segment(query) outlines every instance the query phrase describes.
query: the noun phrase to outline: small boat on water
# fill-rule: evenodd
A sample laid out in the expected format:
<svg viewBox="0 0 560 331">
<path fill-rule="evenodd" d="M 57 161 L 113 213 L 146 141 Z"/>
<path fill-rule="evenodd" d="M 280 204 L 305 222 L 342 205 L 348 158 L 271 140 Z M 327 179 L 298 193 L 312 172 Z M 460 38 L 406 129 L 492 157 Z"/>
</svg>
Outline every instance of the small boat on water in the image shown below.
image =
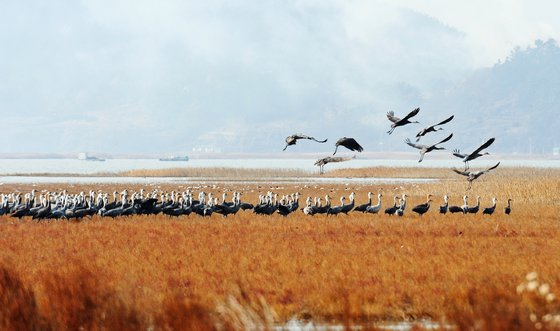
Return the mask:
<svg viewBox="0 0 560 331">
<path fill-rule="evenodd" d="M 163 161 L 189 161 L 189 157 L 187 156 L 171 156 L 169 157 L 161 158 L 158 160 Z"/>
<path fill-rule="evenodd" d="M 78 158 L 79 160 L 92 161 L 105 161 L 105 159 L 94 156 L 89 155 L 86 153 L 80 153 L 78 154 Z"/>
</svg>

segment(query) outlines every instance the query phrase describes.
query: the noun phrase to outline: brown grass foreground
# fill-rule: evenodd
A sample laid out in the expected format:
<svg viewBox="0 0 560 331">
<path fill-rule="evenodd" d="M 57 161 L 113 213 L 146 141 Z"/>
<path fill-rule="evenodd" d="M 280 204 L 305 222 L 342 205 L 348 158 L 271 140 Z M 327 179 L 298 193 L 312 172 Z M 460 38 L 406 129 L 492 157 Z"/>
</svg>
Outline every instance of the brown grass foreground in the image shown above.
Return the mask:
<svg viewBox="0 0 560 331">
<path fill-rule="evenodd" d="M 557 214 L 559 202 L 549 198 L 560 196 L 560 177 L 548 171 L 515 172 L 498 173 L 476 183 L 470 195 L 481 194 L 487 203 L 494 194 L 501 202 L 495 215 L 439 215 L 433 210 L 421 217 L 409 213 L 402 218 L 379 215 L 362 215 L 305 217 L 301 212 L 285 218 L 279 216 L 261 217 L 245 212 L 226 219 L 216 216 L 206 219 L 191 216 L 176 220 L 161 216 L 141 216 L 111 220 L 95 218 L 80 223 L 15 221 L 3 216 L 0 220 L 0 329 L 129 329 L 186 330 L 266 328 L 292 317 L 330 323 L 360 324 L 374 321 L 431 319 L 451 324 L 455 329 L 506 330 L 559 328 L 554 322 L 560 310 L 558 299 L 540 295 L 541 284 L 527 283 L 520 296 L 516 290 L 529 271 L 538 271 L 539 282 L 547 282 L 552 292 L 560 293 L 560 223 Z M 465 187 L 465 181 L 446 180 L 441 182 L 398 187 L 395 192 L 408 192 L 411 205 L 422 202 L 427 191 L 436 195 L 447 193 L 458 203 Z M 277 188 L 278 193 L 299 191 L 304 195 L 322 195 L 327 191 L 336 196 L 355 191 L 361 204 L 367 191 L 394 191 L 395 187 L 323 187 L 301 185 Z M 508 197 L 514 198 L 514 211 L 508 218 L 503 213 L 503 201 Z M 243 187 L 250 202 L 260 191 L 270 187 Z"/>
</svg>

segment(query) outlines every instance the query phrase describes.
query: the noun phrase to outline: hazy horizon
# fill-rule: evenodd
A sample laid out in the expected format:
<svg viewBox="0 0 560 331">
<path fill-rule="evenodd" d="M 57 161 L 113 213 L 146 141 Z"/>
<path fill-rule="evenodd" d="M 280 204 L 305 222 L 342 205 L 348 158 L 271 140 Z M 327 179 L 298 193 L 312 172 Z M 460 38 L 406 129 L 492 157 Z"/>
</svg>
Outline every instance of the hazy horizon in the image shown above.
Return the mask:
<svg viewBox="0 0 560 331">
<path fill-rule="evenodd" d="M 2 7 L 0 37 L 4 46 L 0 56 L 0 105 L 5 143 L 0 148 L 0 153 L 71 153 L 84 152 L 118 154 L 191 152 L 195 149 L 208 149 L 226 153 L 281 151 L 286 136 L 300 131 L 330 141 L 324 145 L 306 142 L 290 147 L 290 152 L 329 152 L 341 136 L 355 136 L 367 151 L 410 151 L 403 141 L 425 126 L 453 114 L 457 117 L 444 131 L 457 133 L 447 148 L 465 149 L 479 144 L 488 136 L 476 130 L 471 137 L 461 125 L 470 114 L 460 108 L 450 110 L 441 100 L 476 71 L 505 62 L 516 48 L 534 47 L 535 40 L 560 39 L 560 22 L 553 16 L 560 8 L 560 3 L 549 1 L 473 1 L 468 3 L 441 1 L 248 1 L 237 3 L 215 0 L 202 2 L 176 0 L 159 3 L 147 1 L 121 1 L 117 3 L 102 1 L 9 2 Z M 401 116 L 416 107 L 421 107 L 420 124 L 398 129 L 391 137 L 385 133 L 390 126 L 384 114 L 391 109 Z M 549 152 L 549 147 L 538 149 L 538 141 L 544 133 L 537 129 L 535 133 L 535 148 L 523 146 L 519 151 Z M 499 144 L 498 136 L 495 151 L 516 152 L 513 147 Z M 423 142 L 432 142 L 439 138 L 434 135 Z"/>
</svg>

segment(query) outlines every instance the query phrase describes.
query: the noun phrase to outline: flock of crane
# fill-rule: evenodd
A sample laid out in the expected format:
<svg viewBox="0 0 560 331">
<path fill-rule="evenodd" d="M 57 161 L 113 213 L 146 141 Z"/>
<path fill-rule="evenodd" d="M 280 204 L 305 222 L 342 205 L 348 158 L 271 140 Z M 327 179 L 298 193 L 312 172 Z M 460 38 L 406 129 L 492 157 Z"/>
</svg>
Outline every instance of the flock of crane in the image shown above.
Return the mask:
<svg viewBox="0 0 560 331">
<path fill-rule="evenodd" d="M 377 204 L 372 205 L 372 192 L 368 192 L 368 202 L 364 204 L 356 206 L 354 204 L 354 193 L 349 194 L 350 203 L 344 205 L 344 197 L 341 197 L 341 205 L 333 207 L 330 206 L 330 198 L 328 195 L 324 197 L 328 205 L 324 206 L 320 206 L 320 199 L 316 198 L 313 205 L 310 197 L 307 198 L 306 205 L 302 210 L 306 215 L 311 215 L 324 213 L 328 214 L 337 214 L 342 213 L 346 214 L 351 211 L 374 214 L 378 214 L 382 209 L 382 193 L 377 194 Z M 439 214 L 455 213 L 474 214 L 479 213 L 480 207 L 480 196 L 477 196 L 477 203 L 473 206 L 468 206 L 468 195 L 463 196 L 463 205 L 459 206 L 449 206 L 449 198 L 446 194 L 443 198 L 445 203 L 439 207 Z M 399 202 L 399 197 L 395 194 L 393 200 L 393 205 L 384 210 L 384 214 L 403 216 L 406 208 L 408 194 L 403 194 Z M 411 210 L 421 216 L 429 211 L 432 200 L 432 195 L 428 194 L 426 203 L 421 204 L 414 206 Z M 497 199 L 494 197 L 492 200 L 492 205 L 483 209 L 483 214 L 492 215 L 496 208 Z M 511 205 L 512 199 L 508 199 L 507 205 L 504 209 L 504 213 L 508 215 L 511 213 Z"/>
<path fill-rule="evenodd" d="M 340 205 L 331 205 L 331 197 L 327 194 L 323 205 L 321 198 L 308 197 L 303 208 L 299 207 L 299 193 L 281 196 L 271 191 L 266 194 L 261 194 L 256 204 L 241 202 L 241 192 L 233 192 L 231 201 L 227 201 L 227 192 L 222 193 L 221 201 L 211 193 L 200 192 L 195 200 L 192 192 L 188 189 L 182 192 L 165 192 L 155 189 L 148 193 L 142 189 L 137 192 L 122 191 L 119 196 L 118 192 L 113 192 L 113 201 L 109 201 L 108 194 L 100 190 L 96 192 L 92 190 L 88 193 L 70 194 L 66 191 L 41 193 L 38 197 L 36 189 L 23 195 L 18 192 L 7 194 L 0 194 L 0 215 L 8 215 L 13 218 L 30 217 L 35 220 L 80 219 L 96 215 L 113 218 L 122 216 L 163 214 L 172 217 L 194 214 L 207 217 L 215 213 L 225 216 L 237 213 L 241 210 L 252 210 L 254 214 L 265 215 L 279 214 L 285 216 L 300 210 L 306 215 L 324 214 L 329 215 L 347 214 L 351 212 L 378 214 L 382 209 L 382 192 L 377 195 L 377 204 L 372 204 L 372 192 L 368 192 L 368 203 L 355 206 L 355 192 L 349 194 L 349 203 L 345 203 L 345 196 L 340 197 Z M 480 198 L 478 195 L 476 205 L 468 206 L 468 195 L 463 197 L 464 204 L 460 206 L 448 206 L 448 195 L 444 197 L 444 205 L 439 207 L 440 214 L 453 213 L 474 214 L 480 210 Z M 385 214 L 403 216 L 407 205 L 407 195 L 403 194 L 400 199 L 396 194 L 393 199 L 393 205 L 383 210 Z M 428 195 L 426 203 L 415 206 L 411 210 L 421 216 L 429 211 L 433 195 Z M 482 210 L 484 214 L 494 214 L 497 198 L 492 198 L 493 205 Z M 507 214 L 511 213 L 511 198 L 503 211 Z"/>
<path fill-rule="evenodd" d="M 80 219 L 87 216 L 115 217 L 139 214 L 164 214 L 176 217 L 193 213 L 202 216 L 209 216 L 215 213 L 225 216 L 250 209 L 256 214 L 270 215 L 277 213 L 285 216 L 299 210 L 299 193 L 279 197 L 274 193 L 261 194 L 258 201 L 255 205 L 241 201 L 241 193 L 235 191 L 231 201 L 227 201 L 227 193 L 223 192 L 221 201 L 210 193 L 200 192 L 195 200 L 190 190 L 169 193 L 156 190 L 145 193 L 143 189 L 137 192 L 122 191 L 118 200 L 118 192 L 113 192 L 113 201 L 109 202 L 108 194 L 101 191 L 90 191 L 88 196 L 82 192 L 78 194 L 70 194 L 66 191 L 41 193 L 38 197 L 36 189 L 22 196 L 19 192 L 0 194 L 0 215 L 9 215 L 14 218 L 31 217 L 35 219 Z M 368 192 L 368 202 L 356 207 L 354 201 L 355 195 L 353 191 L 349 196 L 349 203 L 345 203 L 345 196 L 340 197 L 340 205 L 331 205 L 330 196 L 326 194 L 324 204 L 320 197 L 308 197 L 301 211 L 307 215 L 324 214 L 331 215 L 346 214 L 353 212 L 376 214 L 382 210 L 382 192 L 377 195 L 377 204 L 372 204 L 372 193 Z M 481 171 L 469 171 L 469 162 L 487 154 L 484 150 L 494 142 L 495 138 L 491 138 L 470 153 L 462 153 L 457 149 L 453 150 L 453 155 L 461 159 L 465 165 L 464 170 L 452 169 L 456 173 L 467 177 L 469 185 L 467 190 L 471 188 L 472 182 L 484 174 L 498 167 L 500 163 Z M 418 162 L 422 162 L 426 154 L 432 151 L 446 149 L 439 146 L 454 137 L 452 133 L 440 141 L 430 145 L 419 144 L 420 139 L 429 133 L 444 130 L 440 127 L 454 119 L 453 115 L 438 123 L 424 128 L 416 134 L 416 143 L 407 138 L 404 143 L 419 150 L 420 158 Z M 331 162 L 340 162 L 354 158 L 333 157 L 341 146 L 353 151 L 362 152 L 364 148 L 353 138 L 343 137 L 336 142 L 333 155 L 316 161 L 323 174 L 323 166 Z M 439 213 L 478 213 L 480 206 L 480 199 L 478 195 L 476 205 L 469 207 L 467 194 L 463 198 L 463 206 L 448 206 L 449 197 L 445 195 L 443 205 L 439 207 Z M 392 133 L 396 128 L 418 122 L 410 120 L 419 113 L 420 109 L 416 108 L 403 118 L 396 117 L 393 111 L 387 112 L 387 117 L 392 123 L 388 134 Z M 393 205 L 383 210 L 385 214 L 404 216 L 407 203 L 407 195 L 403 193 L 402 197 L 393 196 Z M 326 144 L 327 139 L 321 140 L 301 134 L 287 136 L 285 150 L 299 140 L 305 139 Z M 415 206 L 410 210 L 420 215 L 425 214 L 431 208 L 432 196 L 428 195 L 426 203 Z M 497 198 L 493 197 L 491 206 L 483 209 L 482 214 L 494 214 Z M 511 211 L 511 199 L 508 199 L 504 212 L 508 215 Z"/>
<path fill-rule="evenodd" d="M 489 153 L 482 151 L 492 145 L 496 138 L 491 138 L 470 153 L 461 153 L 459 149 L 453 149 L 453 155 L 461 159 L 465 165 L 464 170 L 452 169 L 455 173 L 465 176 L 468 182 L 467 191 L 472 187 L 472 182 L 478 178 L 499 166 L 500 162 L 495 165 L 483 170 L 475 171 L 469 171 L 469 162 Z M 414 144 L 408 137 L 405 141 L 406 144 L 419 150 L 420 158 L 418 162 L 422 162 L 426 154 L 435 150 L 442 150 L 446 148 L 437 146 L 448 141 L 453 137 L 453 132 L 440 141 L 430 145 L 419 144 L 420 139 L 430 132 L 436 132 L 444 129 L 441 126 L 453 120 L 454 114 L 438 123 L 424 128 L 416 134 L 416 141 Z M 352 151 L 362 152 L 363 148 L 354 138 L 342 137 L 335 144 L 335 149 L 333 155 L 317 160 L 314 164 L 320 167 L 320 173 L 323 174 L 325 165 L 332 162 L 340 162 L 350 160 L 354 157 L 334 157 L 340 145 Z M 396 117 L 393 111 L 387 112 L 387 117 L 391 124 L 391 129 L 386 133 L 390 134 L 398 127 L 413 123 L 420 123 L 417 121 L 410 120 L 420 112 L 420 108 L 417 108 L 412 111 L 402 118 Z M 297 140 L 307 139 L 315 141 L 319 143 L 326 143 L 328 139 L 320 140 L 313 137 L 302 134 L 294 134 L 289 136 L 285 139 L 286 145 L 283 150 L 284 151 L 290 146 L 296 144 Z"/>
</svg>

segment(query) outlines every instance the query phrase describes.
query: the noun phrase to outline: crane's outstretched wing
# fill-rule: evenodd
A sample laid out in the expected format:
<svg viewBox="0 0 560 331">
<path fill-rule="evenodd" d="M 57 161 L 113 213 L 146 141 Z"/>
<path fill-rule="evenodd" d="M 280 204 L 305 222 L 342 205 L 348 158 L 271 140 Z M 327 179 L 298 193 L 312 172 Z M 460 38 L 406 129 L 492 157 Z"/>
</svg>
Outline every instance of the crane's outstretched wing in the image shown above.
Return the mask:
<svg viewBox="0 0 560 331">
<path fill-rule="evenodd" d="M 484 171 L 485 173 L 490 171 L 496 168 L 500 165 L 500 162 L 497 163 L 497 164 L 489 168 Z"/>
<path fill-rule="evenodd" d="M 314 165 L 319 166 L 324 165 L 328 163 L 335 162 L 342 162 L 351 160 L 355 158 L 355 156 L 351 157 L 327 157 L 317 160 Z"/>
<path fill-rule="evenodd" d="M 441 141 L 437 143 L 432 145 L 433 146 L 449 141 L 453 136 L 453 133 L 450 134 L 450 135 Z"/>
<path fill-rule="evenodd" d="M 394 116 L 394 112 L 393 111 L 389 111 L 388 113 L 387 111 L 387 117 L 391 122 L 395 123 L 401 120 L 401 118 Z"/>
<path fill-rule="evenodd" d="M 427 148 L 427 146 L 419 144 L 412 143 L 410 139 L 408 138 L 406 138 L 405 141 L 405 143 L 412 147 L 419 149 Z"/>
<path fill-rule="evenodd" d="M 452 170 L 458 174 L 469 177 L 470 176 L 470 172 L 466 171 L 461 171 L 455 168 L 452 168 Z"/>
<path fill-rule="evenodd" d="M 427 127 L 418 132 L 416 136 L 416 142 L 418 142 L 422 136 L 423 136 L 427 133 L 429 129 L 435 127 L 433 126 L 429 126 L 431 127 Z"/>
<path fill-rule="evenodd" d="M 458 149 L 454 149 L 452 154 L 457 157 L 459 158 L 463 158 L 467 155 L 465 154 L 460 153 L 460 150 Z"/>
<path fill-rule="evenodd" d="M 308 137 L 305 139 L 309 139 L 315 141 L 319 143 L 326 143 L 328 139 L 322 140 L 317 140 L 316 138 L 312 137 Z"/>
<path fill-rule="evenodd" d="M 299 133 L 300 134 L 294 134 L 289 136 L 285 138 L 286 145 L 283 150 L 284 151 L 286 150 L 288 146 L 296 144 L 297 140 L 300 139 L 304 139 L 313 140 L 320 143 L 324 143 L 327 142 L 327 139 L 323 140 L 317 140 L 316 138 Z"/>
<path fill-rule="evenodd" d="M 435 126 L 439 126 L 447 123 L 451 121 L 454 117 L 454 115 L 453 115 L 448 118 L 434 125 Z"/>
<path fill-rule="evenodd" d="M 405 116 L 402 120 L 403 121 L 405 121 L 411 118 L 416 115 L 417 115 L 420 110 L 420 108 L 417 108 L 415 109 Z"/>
<path fill-rule="evenodd" d="M 356 151 L 361 152 L 363 151 L 363 147 L 353 138 L 344 138 L 340 140 L 339 140 L 338 144 L 343 146 L 347 148 L 352 151 Z"/>
<path fill-rule="evenodd" d="M 488 147 L 494 142 L 495 138 L 490 138 L 489 140 L 484 143 L 484 144 L 479 147 L 468 156 L 474 156 L 484 149 Z"/>
<path fill-rule="evenodd" d="M 315 138 L 311 136 L 309 136 L 299 133 L 301 134 L 295 134 L 291 136 L 295 138 L 296 139 L 304 139 L 313 140 L 320 143 L 324 143 L 327 142 L 327 139 L 323 140 L 318 140 Z"/>
</svg>

